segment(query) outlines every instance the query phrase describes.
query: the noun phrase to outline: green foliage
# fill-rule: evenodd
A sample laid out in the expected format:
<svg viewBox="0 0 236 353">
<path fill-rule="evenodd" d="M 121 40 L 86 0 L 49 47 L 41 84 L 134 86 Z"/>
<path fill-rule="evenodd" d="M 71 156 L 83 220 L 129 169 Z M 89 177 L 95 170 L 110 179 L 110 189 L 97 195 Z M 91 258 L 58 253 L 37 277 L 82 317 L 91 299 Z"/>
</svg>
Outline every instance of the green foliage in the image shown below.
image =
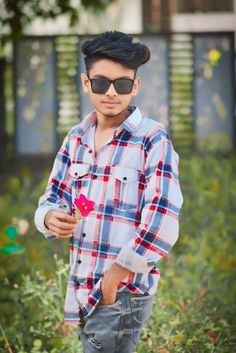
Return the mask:
<svg viewBox="0 0 236 353">
<path fill-rule="evenodd" d="M 68 262 L 68 244 L 67 240 L 61 242 L 56 240 L 53 244 L 45 240 L 43 236 L 39 234 L 34 225 L 34 212 L 37 206 L 38 200 L 44 191 L 47 181 L 49 172 L 48 170 L 40 175 L 32 175 L 29 169 L 18 169 L 19 176 L 8 175 L 4 178 L 1 174 L 0 187 L 0 247 L 4 247 L 8 243 L 8 239 L 4 234 L 4 230 L 13 225 L 17 227 L 17 245 L 25 248 L 24 252 L 13 255 L 0 254 L 0 314 L 0 318 L 4 318 L 3 326 L 10 326 L 12 318 L 16 311 L 16 302 L 15 291 L 9 290 L 9 284 L 13 289 L 14 285 L 19 285 L 20 274 L 27 274 L 32 267 L 36 270 L 41 270 L 48 278 L 54 276 L 54 265 L 53 254 L 57 253 Z"/>
<path fill-rule="evenodd" d="M 22 274 L 20 281 L 20 285 L 15 285 L 14 288 L 17 305 L 13 321 L 10 327 L 5 331 L 5 335 L 9 343 L 10 347 L 19 353 L 26 353 L 30 352 L 35 353 L 62 353 L 66 352 L 75 353 L 82 353 L 80 345 L 78 341 L 77 328 L 64 325 L 63 320 L 63 312 L 65 288 L 69 266 L 64 264 L 63 259 L 58 259 L 58 255 L 55 255 L 56 268 L 54 268 L 55 273 L 53 278 L 48 279 L 39 271 L 30 270 L 30 274 Z M 4 337 L 0 338 L 1 345 L 4 344 Z M 8 289 L 11 290 L 10 285 Z"/>
<path fill-rule="evenodd" d="M 8 242 L 4 244 L 4 245 L 0 247 L 0 253 L 7 255 L 15 254 L 21 252 L 22 252 L 26 249 L 24 247 L 17 244 L 12 241 L 17 237 L 17 227 L 13 225 L 11 225 L 7 227 L 4 232 L 4 236 L 10 240 L 12 242 Z"/>
<path fill-rule="evenodd" d="M 17 228 L 14 226 L 8 226 L 6 229 L 4 234 L 11 240 L 14 240 L 16 238 L 17 234 Z"/>
<path fill-rule="evenodd" d="M 160 262 L 161 278 L 155 301 L 152 315 L 144 330 L 136 353 L 233 353 L 236 349 L 236 324 L 235 305 L 236 287 L 235 274 L 236 258 L 235 251 L 236 207 L 236 156 L 218 157 L 207 155 L 187 158 L 180 157 L 180 182 L 184 197 L 184 202 L 180 218 L 180 232 L 179 239 L 172 252 Z M 6 336 L 14 352 L 23 353 L 30 352 L 61 353 L 81 352 L 75 327 L 63 326 L 63 312 L 66 280 L 68 275 L 68 246 L 64 241 L 47 241 L 37 233 L 33 224 L 33 214 L 39 197 L 43 192 L 46 184 L 48 171 L 40 182 L 25 172 L 19 177 L 7 178 L 6 182 L 1 184 L 5 193 L 0 198 L 0 229 L 5 229 L 9 225 L 17 225 L 17 231 L 23 235 L 17 235 L 18 243 L 26 249 L 24 253 L 13 256 L 0 255 L 1 305 L 0 321 Z M 24 234 L 19 226 L 23 219 L 29 223 L 29 228 Z M 4 334 L 0 340 L 0 347 L 4 345 Z M 59 254 L 55 262 L 54 253 Z"/>
<path fill-rule="evenodd" d="M 0 247 L 0 251 L 2 254 L 9 255 L 17 253 L 22 252 L 24 251 L 24 247 L 18 245 L 14 243 L 8 243 L 5 245 L 1 248 Z"/>
<path fill-rule="evenodd" d="M 86 1 L 82 0 L 81 5 L 74 4 L 69 0 L 55 0 L 48 2 L 37 0 L 3 0 L 0 5 L 0 28 L 4 29 L 0 35 L 0 43 L 4 44 L 10 40 L 17 40 L 24 33 L 24 29 L 36 18 L 49 19 L 55 20 L 60 16 L 68 16 L 70 25 L 73 29 L 78 24 L 80 12 L 89 8 L 93 10 L 102 10 L 114 0 L 92 0 Z"/>
</svg>

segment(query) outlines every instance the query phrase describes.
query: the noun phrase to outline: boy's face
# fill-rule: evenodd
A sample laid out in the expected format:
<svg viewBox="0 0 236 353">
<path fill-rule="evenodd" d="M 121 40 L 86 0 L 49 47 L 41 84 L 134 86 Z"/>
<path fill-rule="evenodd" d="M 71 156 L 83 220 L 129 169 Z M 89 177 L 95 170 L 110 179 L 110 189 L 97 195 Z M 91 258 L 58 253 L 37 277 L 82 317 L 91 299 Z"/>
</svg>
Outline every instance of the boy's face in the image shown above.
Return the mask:
<svg viewBox="0 0 236 353">
<path fill-rule="evenodd" d="M 134 70 L 126 67 L 119 63 L 106 59 L 102 59 L 94 63 L 89 72 L 89 77 L 82 72 L 81 77 L 84 92 L 89 94 L 91 102 L 97 112 L 101 113 L 104 117 L 115 117 L 125 112 L 133 96 L 137 95 L 140 85 L 140 78 L 134 78 L 135 72 Z M 114 80 L 119 79 L 128 79 L 128 80 L 117 82 L 117 92 L 113 83 L 107 85 L 108 87 L 106 91 L 106 83 L 104 79 Z M 102 82 L 97 81 L 93 82 L 94 86 L 92 89 L 91 79 L 102 79 Z M 124 94 L 118 93 L 120 89 L 123 92 L 129 92 Z M 93 91 L 97 92 L 100 88 L 100 93 L 94 93 Z M 133 84 L 130 80 L 134 80 Z"/>
</svg>

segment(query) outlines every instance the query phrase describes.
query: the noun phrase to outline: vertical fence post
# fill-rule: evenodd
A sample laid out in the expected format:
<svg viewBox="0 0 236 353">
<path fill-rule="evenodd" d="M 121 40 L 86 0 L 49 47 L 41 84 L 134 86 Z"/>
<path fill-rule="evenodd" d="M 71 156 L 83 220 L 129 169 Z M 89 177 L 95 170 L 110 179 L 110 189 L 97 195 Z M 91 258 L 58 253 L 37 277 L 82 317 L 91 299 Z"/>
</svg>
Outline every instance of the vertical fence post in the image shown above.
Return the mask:
<svg viewBox="0 0 236 353">
<path fill-rule="evenodd" d="M 3 169 L 6 159 L 6 117 L 5 96 L 5 88 L 4 90 L 5 84 L 5 79 L 4 75 L 5 73 L 6 64 L 4 59 L 0 59 L 0 170 L 4 170 Z"/>
<path fill-rule="evenodd" d="M 171 13 L 173 5 L 173 4 L 174 3 L 169 0 L 162 0 L 160 3 L 160 15 L 161 13 L 160 20 L 160 30 L 163 32 L 169 32 L 171 29 Z"/>
</svg>

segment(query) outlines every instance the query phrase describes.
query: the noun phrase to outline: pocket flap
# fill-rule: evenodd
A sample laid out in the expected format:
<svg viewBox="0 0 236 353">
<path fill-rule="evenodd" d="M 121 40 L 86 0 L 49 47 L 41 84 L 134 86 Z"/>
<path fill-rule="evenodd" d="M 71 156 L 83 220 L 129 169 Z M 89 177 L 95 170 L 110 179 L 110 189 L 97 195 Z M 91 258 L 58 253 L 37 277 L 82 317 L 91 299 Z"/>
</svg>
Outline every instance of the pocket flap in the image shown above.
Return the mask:
<svg viewBox="0 0 236 353">
<path fill-rule="evenodd" d="M 70 174 L 73 177 L 71 178 L 77 179 L 82 177 L 87 174 L 88 174 L 90 167 L 90 165 L 82 163 L 75 163 L 71 165 Z"/>
<path fill-rule="evenodd" d="M 117 166 L 113 168 L 113 175 L 118 179 L 124 183 L 134 182 L 138 181 L 139 175 L 140 172 L 137 170 L 125 167 Z"/>
</svg>

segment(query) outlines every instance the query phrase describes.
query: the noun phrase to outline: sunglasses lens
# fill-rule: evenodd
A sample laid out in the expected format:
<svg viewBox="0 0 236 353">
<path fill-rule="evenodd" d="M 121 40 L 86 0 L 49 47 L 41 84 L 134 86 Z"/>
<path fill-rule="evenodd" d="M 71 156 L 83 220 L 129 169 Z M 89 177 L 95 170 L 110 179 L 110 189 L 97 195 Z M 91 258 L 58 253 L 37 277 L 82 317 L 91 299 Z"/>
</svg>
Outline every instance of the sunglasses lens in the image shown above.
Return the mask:
<svg viewBox="0 0 236 353">
<path fill-rule="evenodd" d="M 115 88 L 118 94 L 127 94 L 131 93 L 133 86 L 133 80 L 127 79 L 118 79 L 114 81 L 115 87 Z"/>
<path fill-rule="evenodd" d="M 105 94 L 108 90 L 112 81 L 114 83 L 114 85 L 115 89 L 118 94 L 130 94 L 132 90 L 133 86 L 133 80 L 129 79 L 118 79 L 113 81 L 108 80 L 110 79 L 103 78 L 99 78 L 97 79 L 91 79 L 91 84 L 92 92 L 98 94 Z"/>
<path fill-rule="evenodd" d="M 91 86 L 93 93 L 102 94 L 106 93 L 109 88 L 110 84 L 110 81 L 107 79 L 95 79 L 91 80 Z"/>
</svg>

